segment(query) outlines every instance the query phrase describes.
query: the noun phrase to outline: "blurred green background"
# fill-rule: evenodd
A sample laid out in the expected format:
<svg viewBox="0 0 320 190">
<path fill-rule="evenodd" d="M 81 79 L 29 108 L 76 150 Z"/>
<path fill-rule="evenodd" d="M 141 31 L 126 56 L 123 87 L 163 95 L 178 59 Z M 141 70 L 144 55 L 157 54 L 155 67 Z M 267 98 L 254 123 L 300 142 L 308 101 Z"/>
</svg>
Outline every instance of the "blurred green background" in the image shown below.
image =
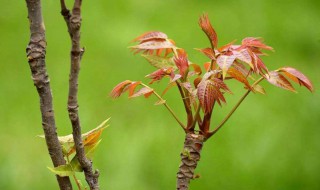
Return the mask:
<svg viewBox="0 0 320 190">
<path fill-rule="evenodd" d="M 263 59 L 271 70 L 288 65 L 297 68 L 308 76 L 313 82 L 317 92 L 312 94 L 296 85 L 298 93 L 294 94 L 262 82 L 267 91 L 267 96 L 250 94 L 248 98 L 220 132 L 205 144 L 200 163 L 196 171 L 202 177 L 191 182 L 191 189 L 196 190 L 209 189 L 282 190 L 307 189 L 313 190 L 320 189 L 320 74 L 319 70 L 320 50 L 320 1 L 314 0 L 295 1 L 263 0 L 218 1 L 208 0 L 197 1 L 185 0 L 167 1 L 145 0 L 128 0 L 108 1 L 83 1 L 82 45 L 86 47 L 86 52 L 83 58 L 79 82 L 79 99 L 81 120 L 84 132 L 95 127 L 106 118 L 111 117 L 110 126 L 103 134 L 103 140 L 95 155 L 94 166 L 101 171 L 100 182 L 102 190 L 156 190 L 175 189 L 175 178 L 179 163 L 179 154 L 183 146 L 184 134 L 164 107 L 153 106 L 155 98 L 146 99 L 142 98 L 129 100 L 125 97 L 115 100 L 109 99 L 108 94 L 117 83 L 126 79 L 148 81 L 143 77 L 154 70 L 142 57 L 132 55 L 128 48 L 131 40 L 146 31 L 160 30 L 176 41 L 177 45 L 186 49 L 192 61 L 201 64 L 208 60 L 192 48 L 208 47 L 209 43 L 197 24 L 200 14 L 207 12 L 219 36 L 219 46 L 236 39 L 240 42 L 246 36 L 263 37 L 268 45 L 272 46 L 276 51 Z M 0 82 L 1 95 L 0 102 L 0 164 L 0 189 L 12 190 L 41 189 L 58 189 L 54 175 L 45 167 L 52 166 L 44 141 L 35 136 L 42 133 L 38 96 L 32 82 L 25 51 L 29 36 L 29 29 L 25 1 L 1 1 L 0 12 L 0 41 L 1 45 Z M 68 83 L 70 41 L 64 21 L 60 14 L 58 1 L 48 0 L 43 2 L 43 8 L 48 46 L 47 51 L 47 66 L 53 93 L 57 127 L 59 135 L 71 134 L 71 128 L 66 108 Z M 216 109 L 213 126 L 219 122 L 245 91 L 231 85 L 234 94 L 227 97 L 228 105 Z M 168 103 L 182 119 L 186 117 L 176 90 L 172 90 L 165 96 Z M 155 88 L 161 90 L 165 82 Z"/>
</svg>

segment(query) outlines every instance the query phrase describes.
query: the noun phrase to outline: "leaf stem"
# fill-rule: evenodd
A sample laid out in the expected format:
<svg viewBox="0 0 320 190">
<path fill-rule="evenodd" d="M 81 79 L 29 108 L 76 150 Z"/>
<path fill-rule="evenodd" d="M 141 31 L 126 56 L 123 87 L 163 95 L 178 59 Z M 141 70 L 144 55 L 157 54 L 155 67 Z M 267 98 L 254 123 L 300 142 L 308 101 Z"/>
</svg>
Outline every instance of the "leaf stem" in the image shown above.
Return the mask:
<svg viewBox="0 0 320 190">
<path fill-rule="evenodd" d="M 78 188 L 78 190 L 82 190 L 81 187 L 80 183 L 79 183 L 78 179 L 77 179 L 75 174 L 72 175 Z M 67 160 L 68 165 L 69 163 L 70 165 L 72 170 L 73 170 L 73 168 L 71 164 L 70 164 L 70 160 L 68 155 L 66 156 Z"/>
<path fill-rule="evenodd" d="M 197 121 L 198 121 L 200 110 L 201 108 L 200 103 L 197 107 L 196 112 L 194 116 L 192 124 L 190 125 L 190 129 L 194 129 Z"/>
<path fill-rule="evenodd" d="M 153 90 L 152 93 L 153 91 L 153 93 L 159 100 L 165 102 L 163 103 L 164 105 L 171 114 L 183 129 L 185 131 L 186 131 L 186 127 L 184 125 L 179 119 L 177 116 L 166 102 L 157 92 Z M 147 88 L 151 89 L 153 89 L 143 83 L 141 83 L 141 85 Z"/>
<path fill-rule="evenodd" d="M 237 109 L 243 101 L 249 94 L 249 93 L 253 90 L 249 89 L 247 91 L 240 99 L 237 103 L 228 114 L 221 122 L 213 131 L 209 133 L 208 138 L 209 138 L 217 132 L 228 120 Z M 261 82 L 264 78 L 262 77 L 260 78 L 255 82 L 254 83 L 252 86 L 254 86 Z"/>
<path fill-rule="evenodd" d="M 189 95 L 186 96 L 186 95 L 188 92 L 186 90 L 182 89 L 181 84 L 180 86 L 179 82 L 176 82 L 177 85 L 183 101 L 186 113 L 187 113 L 187 128 L 190 128 L 192 125 L 193 121 L 193 117 L 192 110 L 189 103 L 190 102 L 189 99 Z"/>
</svg>

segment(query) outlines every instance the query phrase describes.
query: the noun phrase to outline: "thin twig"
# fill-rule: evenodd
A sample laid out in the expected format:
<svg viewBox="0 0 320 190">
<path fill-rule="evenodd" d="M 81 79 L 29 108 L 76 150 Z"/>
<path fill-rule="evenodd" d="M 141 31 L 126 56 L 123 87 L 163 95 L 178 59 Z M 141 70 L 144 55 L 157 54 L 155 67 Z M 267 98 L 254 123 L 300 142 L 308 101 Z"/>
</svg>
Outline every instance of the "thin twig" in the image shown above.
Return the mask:
<svg viewBox="0 0 320 190">
<path fill-rule="evenodd" d="M 184 131 L 186 131 L 186 129 L 185 125 L 181 122 L 177 116 L 169 106 L 166 102 L 158 93 L 153 90 L 152 92 L 159 100 L 163 102 L 163 104 L 175 119 L 177 121 Z M 151 88 L 143 83 L 141 83 L 141 85 L 149 89 L 151 89 Z"/>
<path fill-rule="evenodd" d="M 196 112 L 194 116 L 192 124 L 191 124 L 189 129 L 194 130 L 197 120 L 198 122 L 200 117 L 201 120 L 199 113 L 200 114 L 201 105 L 199 103 L 196 109 Z"/>
<path fill-rule="evenodd" d="M 193 120 L 193 115 L 191 107 L 189 103 L 190 102 L 189 95 L 186 95 L 186 90 L 182 89 L 181 84 L 180 86 L 179 82 L 176 82 L 177 85 L 180 93 L 181 97 L 182 98 L 186 113 L 187 113 L 187 128 L 191 128 L 189 127 L 192 126 Z"/>
<path fill-rule="evenodd" d="M 247 91 L 240 99 L 237 103 L 227 115 L 221 122 L 213 131 L 209 133 L 208 138 L 209 138 L 217 132 L 228 120 L 237 109 L 243 101 L 249 94 L 249 93 L 253 90 L 249 89 Z M 262 77 L 258 79 L 252 86 L 253 87 L 263 80 L 264 78 Z"/>
<path fill-rule="evenodd" d="M 78 79 L 80 68 L 80 64 L 81 58 L 84 52 L 84 49 L 80 47 L 80 39 L 81 17 L 81 8 L 82 0 L 75 0 L 73 8 L 72 13 L 66 8 L 64 0 L 60 0 L 62 11 L 61 9 L 61 13 L 65 20 L 67 25 L 72 44 L 71 53 L 71 63 L 69 79 L 69 86 L 68 107 L 69 117 L 71 121 L 73 130 L 73 136 L 75 144 L 76 150 L 76 155 L 82 168 L 83 168 L 85 177 L 88 184 L 91 190 L 99 190 L 99 185 L 98 180 L 99 174 L 98 170 L 93 171 L 92 165 L 92 161 L 86 158 L 83 144 L 81 134 L 81 128 L 80 121 L 78 113 Z"/>
<path fill-rule="evenodd" d="M 190 103 L 188 92 L 186 90 L 182 89 L 182 88 L 179 82 L 176 82 L 177 86 L 178 86 L 179 92 L 183 101 L 183 102 L 185 109 L 185 110 L 187 114 L 187 127 L 183 129 L 190 128 L 191 124 L 192 126 L 193 120 L 193 115 L 191 107 L 189 103 L 188 104 L 188 100 Z M 173 53 L 175 57 L 179 57 L 178 53 L 176 48 L 172 48 Z M 186 129 L 185 131 L 187 132 Z"/>
<path fill-rule="evenodd" d="M 42 15 L 41 4 L 41 0 L 26 0 L 28 11 L 28 17 L 30 25 L 30 31 L 31 35 L 29 43 L 26 50 L 29 64 L 31 70 L 33 82 L 36 87 L 40 100 L 40 107 L 42 118 L 42 124 L 45 136 L 47 147 L 52 161 L 54 166 L 55 167 L 66 164 L 63 156 L 62 149 L 58 140 L 56 129 L 53 106 L 52 105 L 52 97 L 49 77 L 46 70 L 45 60 L 46 48 L 45 30 Z M 57 176 L 58 183 L 61 190 L 71 190 L 72 188 L 69 177 L 61 177 Z"/>
</svg>

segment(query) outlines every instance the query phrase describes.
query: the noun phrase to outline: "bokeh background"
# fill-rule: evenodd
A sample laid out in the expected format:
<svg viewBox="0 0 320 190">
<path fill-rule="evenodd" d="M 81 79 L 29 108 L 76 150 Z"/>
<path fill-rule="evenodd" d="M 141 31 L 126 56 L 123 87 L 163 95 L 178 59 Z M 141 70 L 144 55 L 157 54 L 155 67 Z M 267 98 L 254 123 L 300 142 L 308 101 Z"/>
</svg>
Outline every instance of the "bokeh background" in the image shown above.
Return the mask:
<svg viewBox="0 0 320 190">
<path fill-rule="evenodd" d="M 101 171 L 100 182 L 102 190 L 158 190 L 175 189 L 175 178 L 179 163 L 179 154 L 183 146 L 184 134 L 164 107 L 154 106 L 155 98 L 146 99 L 142 98 L 128 100 L 125 96 L 115 101 L 107 96 L 116 84 L 126 79 L 148 81 L 143 77 L 154 70 L 142 57 L 132 55 L 128 48 L 131 40 L 145 31 L 160 30 L 176 41 L 177 45 L 186 49 L 192 61 L 201 64 L 208 60 L 192 48 L 209 47 L 207 39 L 197 24 L 199 16 L 207 12 L 219 36 L 219 46 L 236 39 L 240 42 L 246 36 L 264 37 L 266 43 L 276 50 L 264 59 L 270 69 L 291 65 L 304 73 L 312 80 L 316 90 L 313 95 L 305 89 L 295 85 L 299 93 L 295 94 L 262 82 L 267 92 L 265 96 L 251 94 L 227 123 L 224 128 L 205 144 L 200 163 L 196 171 L 202 177 L 191 182 L 191 189 L 196 190 L 212 189 L 279 190 L 315 190 L 320 188 L 320 74 L 319 70 L 320 50 L 320 1 L 314 0 L 295 1 L 291 0 L 242 0 L 238 1 L 190 0 L 161 1 L 151 0 L 127 0 L 109 1 L 83 1 L 82 45 L 87 48 L 82 62 L 79 83 L 79 93 L 80 115 L 84 132 L 95 127 L 106 118 L 111 117 L 110 126 L 103 134 L 103 140 L 96 152 L 94 166 Z M 44 141 L 36 136 L 42 133 L 38 96 L 32 82 L 25 51 L 29 36 L 29 29 L 25 1 L 1 1 L 0 12 L 0 94 L 0 189 L 12 190 L 39 189 L 58 189 L 54 175 L 45 167 L 52 166 Z M 72 133 L 66 107 L 68 83 L 70 41 L 64 21 L 60 14 L 59 1 L 45 0 L 43 4 L 47 41 L 47 66 L 52 88 L 58 133 L 64 135 Z M 228 104 L 220 108 L 216 107 L 213 125 L 217 125 L 245 91 L 241 88 L 231 85 L 234 95 L 228 95 L 227 100 Z M 177 95 L 177 90 L 171 90 L 165 97 L 168 103 L 183 120 L 185 117 L 181 101 Z M 167 82 L 162 82 L 155 88 L 161 91 Z"/>
</svg>

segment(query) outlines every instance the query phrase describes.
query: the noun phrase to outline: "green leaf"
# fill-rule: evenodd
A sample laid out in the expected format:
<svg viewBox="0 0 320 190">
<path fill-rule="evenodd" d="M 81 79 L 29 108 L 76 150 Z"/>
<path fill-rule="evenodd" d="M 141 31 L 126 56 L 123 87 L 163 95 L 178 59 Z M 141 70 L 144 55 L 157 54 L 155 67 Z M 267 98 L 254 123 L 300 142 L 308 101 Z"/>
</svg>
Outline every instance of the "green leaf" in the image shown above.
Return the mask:
<svg viewBox="0 0 320 190">
<path fill-rule="evenodd" d="M 49 167 L 47 167 L 49 170 L 55 174 L 60 176 L 61 177 L 69 176 L 74 175 L 74 171 L 72 166 L 69 164 L 65 165 L 61 165 L 57 167 L 53 168 Z"/>
<path fill-rule="evenodd" d="M 163 57 L 156 55 L 152 55 L 142 54 L 141 56 L 145 58 L 151 65 L 159 69 L 163 69 L 172 67 L 176 67 L 174 62 L 172 58 L 170 58 Z"/>
<path fill-rule="evenodd" d="M 87 158 L 92 160 L 93 159 L 93 155 L 95 150 L 100 143 L 101 141 L 100 139 L 99 141 L 95 143 L 85 147 L 85 155 Z M 74 172 L 82 172 L 83 170 L 78 160 L 77 155 L 75 155 L 72 159 L 70 163 L 70 165 Z"/>
<path fill-rule="evenodd" d="M 252 85 L 252 89 L 254 93 L 259 93 L 265 95 L 266 94 L 265 89 L 261 86 L 257 84 L 253 86 Z"/>
</svg>

